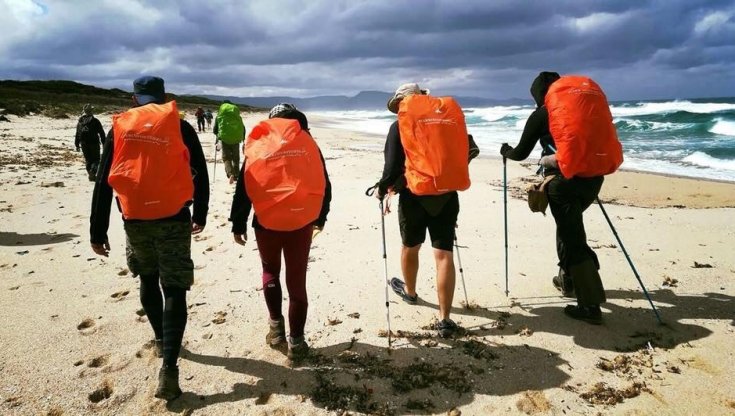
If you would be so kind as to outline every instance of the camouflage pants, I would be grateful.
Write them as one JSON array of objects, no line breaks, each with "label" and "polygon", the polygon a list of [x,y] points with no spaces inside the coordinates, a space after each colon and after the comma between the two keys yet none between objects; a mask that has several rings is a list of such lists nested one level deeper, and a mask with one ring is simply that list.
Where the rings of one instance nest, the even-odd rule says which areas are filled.
[{"label": "camouflage pants", "polygon": [[162,286],[189,289],[193,282],[193,262],[191,258],[191,224],[187,222],[175,221],[146,221],[144,222],[125,223],[124,227],[126,232],[126,254],[128,267],[133,274],[145,276],[158,275]]},{"label": "camouflage pants", "polygon": [[227,144],[222,141],[222,159],[225,169],[227,177],[233,176],[237,178],[239,172],[240,164],[240,144]]}]

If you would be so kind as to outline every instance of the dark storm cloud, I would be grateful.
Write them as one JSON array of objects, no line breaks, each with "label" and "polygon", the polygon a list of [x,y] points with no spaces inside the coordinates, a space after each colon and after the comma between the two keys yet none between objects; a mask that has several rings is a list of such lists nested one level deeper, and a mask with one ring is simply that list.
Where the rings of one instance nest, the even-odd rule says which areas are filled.
[{"label": "dark storm cloud", "polygon": [[[32,30],[17,17],[15,35],[1,42],[0,78],[34,79],[67,78],[103,85],[129,88],[129,80],[146,71],[163,75],[171,89],[193,93],[221,93],[230,88],[242,94],[291,92],[299,95],[350,94],[369,89],[389,90],[410,79],[430,83],[449,93],[504,97],[526,97],[531,78],[540,70],[551,69],[561,72],[586,73],[613,87],[612,97],[635,98],[643,91],[653,96],[672,96],[688,90],[675,82],[700,86],[697,95],[735,95],[735,81],[726,75],[735,71],[732,41],[735,37],[735,8],[731,1],[591,1],[583,0],[533,1],[326,1],[140,1],[123,4],[102,0],[93,9],[80,1],[47,1],[45,13],[25,17]],[[703,81],[710,75],[714,84],[709,91]],[[662,79],[660,89],[651,80]],[[648,84],[641,90],[635,82]]]}]

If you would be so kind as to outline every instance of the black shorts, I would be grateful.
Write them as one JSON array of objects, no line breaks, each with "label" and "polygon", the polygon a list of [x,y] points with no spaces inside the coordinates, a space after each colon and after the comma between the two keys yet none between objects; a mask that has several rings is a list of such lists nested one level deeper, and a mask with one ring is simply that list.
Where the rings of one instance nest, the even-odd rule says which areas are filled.
[{"label": "black shorts", "polygon": [[407,247],[414,247],[425,242],[426,232],[428,228],[433,248],[452,252],[455,233],[455,227],[459,211],[459,202],[457,192],[448,194],[436,196],[416,196],[404,193],[400,193],[398,212],[400,231],[403,245]]}]

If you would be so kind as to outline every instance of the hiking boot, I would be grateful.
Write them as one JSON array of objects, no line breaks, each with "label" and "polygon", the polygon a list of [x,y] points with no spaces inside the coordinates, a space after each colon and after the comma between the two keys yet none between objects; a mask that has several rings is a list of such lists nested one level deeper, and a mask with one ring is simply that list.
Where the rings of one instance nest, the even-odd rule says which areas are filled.
[{"label": "hiking boot", "polygon": [[266,343],[271,347],[275,347],[286,342],[285,325],[283,316],[277,320],[269,319],[269,331],[266,337]]},{"label": "hiking boot", "polygon": [[591,324],[598,325],[602,324],[602,316],[600,308],[598,305],[590,306],[568,305],[564,308],[564,313],[568,316],[574,319],[581,320]]},{"label": "hiking boot", "polygon": [[563,297],[567,297],[576,298],[573,283],[570,277],[560,270],[559,275],[552,277],[552,283],[556,289],[560,291]]},{"label": "hiking boot", "polygon": [[411,296],[406,292],[405,283],[401,280],[395,277],[391,279],[390,284],[391,289],[403,300],[409,304],[414,305],[417,303],[418,297],[417,295]]},{"label": "hiking boot", "polygon": [[459,326],[452,320],[447,318],[437,322],[435,325],[435,329],[438,331],[438,335],[443,338],[447,338],[451,337],[459,330]]},{"label": "hiking boot", "polygon": [[162,367],[159,373],[159,383],[154,396],[157,398],[163,399],[169,401],[173,400],[181,396],[182,392],[179,386],[179,372],[178,367]]},{"label": "hiking boot", "polygon": [[287,355],[288,359],[294,362],[300,361],[307,357],[309,352],[309,347],[305,340],[303,336],[299,337],[288,337],[288,348]]}]

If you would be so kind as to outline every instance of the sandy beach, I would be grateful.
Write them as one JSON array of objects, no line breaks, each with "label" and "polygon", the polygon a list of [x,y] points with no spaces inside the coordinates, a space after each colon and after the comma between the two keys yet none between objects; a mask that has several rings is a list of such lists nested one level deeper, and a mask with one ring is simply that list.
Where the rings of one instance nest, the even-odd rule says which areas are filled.
[{"label": "sandy beach", "polygon": [[[109,235],[112,248],[109,259],[95,256],[89,245],[89,209],[93,185],[87,179],[81,154],[73,151],[74,120],[8,116],[10,122],[0,122],[4,150],[0,157],[0,316],[0,415],[134,415],[157,414],[214,415],[431,414],[470,415],[513,414],[554,415],[717,415],[735,414],[735,279],[735,184],[622,171],[607,177],[600,198],[666,325],[659,324],[601,210],[594,204],[585,214],[588,239],[599,256],[608,302],[603,305],[604,325],[594,326],[566,318],[561,309],[573,300],[562,298],[550,282],[557,270],[553,218],[529,211],[522,191],[535,172],[533,163],[508,163],[509,296],[505,294],[502,160],[486,153],[471,163],[472,188],[460,194],[461,209],[457,233],[464,278],[458,272],[453,317],[466,331],[454,340],[439,339],[428,329],[437,312],[433,259],[428,245],[422,250],[416,307],[389,293],[393,347],[388,350],[381,226],[377,200],[363,195],[383,171],[382,138],[328,127],[327,120],[311,119],[312,133],[322,149],[333,186],[332,208],[324,231],[314,240],[307,279],[310,307],[305,331],[314,354],[304,365],[291,369],[284,354],[266,347],[267,313],[260,286],[261,267],[251,228],[245,248],[233,243],[228,218],[233,191],[218,160],[206,229],[192,241],[196,281],[188,295],[189,317],[180,364],[183,397],[169,403],[153,398],[159,362],[150,344],[152,333],[138,301],[138,282],[126,268],[122,220],[113,208]],[[389,276],[400,276],[397,213],[386,216]],[[214,174],[214,136],[208,132],[199,135]],[[244,122],[249,130],[265,114],[249,114]],[[110,128],[110,115],[98,116],[106,130]]]}]

